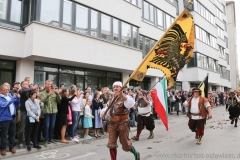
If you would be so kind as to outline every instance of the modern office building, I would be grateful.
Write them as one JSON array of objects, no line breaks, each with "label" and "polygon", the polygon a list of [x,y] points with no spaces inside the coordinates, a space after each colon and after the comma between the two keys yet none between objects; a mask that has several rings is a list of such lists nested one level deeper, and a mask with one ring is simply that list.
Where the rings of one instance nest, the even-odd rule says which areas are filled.
[{"label": "modern office building", "polygon": [[229,44],[228,43],[229,48],[229,52],[230,68],[231,72],[230,73],[231,81],[231,85],[234,90],[236,90],[238,87],[239,76],[238,61],[237,44],[237,36],[236,23],[235,6],[235,2],[233,1],[230,1],[226,2],[227,22],[227,28]]},{"label": "modern office building", "polygon": [[[182,0],[104,0],[99,1],[93,0],[21,0],[0,0],[0,48],[0,83],[7,81],[11,83],[15,81],[22,81],[24,77],[29,76],[33,82],[43,86],[46,79],[52,79],[57,86],[64,82],[68,88],[71,84],[75,84],[82,89],[90,85],[94,89],[102,86],[107,86],[111,88],[112,83],[117,80],[125,82],[133,71],[139,65],[143,58],[160,38],[178,15],[183,9],[188,1]],[[209,72],[209,90],[226,90],[231,87],[228,42],[228,36],[226,30],[226,24],[227,20],[225,10],[225,0],[208,0],[200,1],[194,0],[194,4],[188,8],[194,16],[196,36],[194,54],[190,63],[179,73],[175,87],[176,89],[187,90],[198,85]],[[141,83],[134,81],[130,81],[129,86],[139,86],[144,89],[148,89],[158,81],[159,77],[163,76],[162,72],[157,70],[149,69],[147,75]]]}]

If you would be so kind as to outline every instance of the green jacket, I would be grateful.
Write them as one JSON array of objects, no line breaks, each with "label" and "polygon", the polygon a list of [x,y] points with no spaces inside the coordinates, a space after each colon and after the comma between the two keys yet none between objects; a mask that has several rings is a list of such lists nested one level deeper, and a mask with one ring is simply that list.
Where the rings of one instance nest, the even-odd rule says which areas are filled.
[{"label": "green jacket", "polygon": [[49,96],[47,91],[45,90],[40,94],[41,100],[44,104],[43,114],[50,114],[57,113],[58,109],[57,111],[57,102],[60,102],[61,98],[59,94],[58,93],[54,93]]}]

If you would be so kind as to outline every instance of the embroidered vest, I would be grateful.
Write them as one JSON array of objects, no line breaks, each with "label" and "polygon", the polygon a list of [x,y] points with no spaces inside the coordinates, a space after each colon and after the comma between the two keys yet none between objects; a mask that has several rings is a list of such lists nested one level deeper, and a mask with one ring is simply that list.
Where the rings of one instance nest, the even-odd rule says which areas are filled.
[{"label": "embroidered vest", "polygon": [[127,109],[124,105],[124,100],[123,102],[122,98],[117,98],[117,99],[114,103],[112,109],[111,107],[110,113],[111,117],[113,116],[117,116],[122,115],[129,114],[129,112],[128,107]]},{"label": "embroidered vest", "polygon": [[[202,116],[202,118],[206,118],[207,117],[207,113],[206,109],[204,105],[204,103],[208,101],[209,100],[205,98],[201,96],[200,95],[198,105],[200,113],[200,116]],[[191,106],[192,98],[188,98],[187,102],[189,103],[188,112],[188,117],[191,118],[191,111],[190,113],[191,109]]]}]

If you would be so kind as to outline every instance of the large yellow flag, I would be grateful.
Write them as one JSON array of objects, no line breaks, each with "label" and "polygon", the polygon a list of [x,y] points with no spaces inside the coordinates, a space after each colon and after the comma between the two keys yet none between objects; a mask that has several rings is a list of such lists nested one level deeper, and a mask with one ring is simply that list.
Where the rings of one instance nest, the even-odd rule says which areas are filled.
[{"label": "large yellow flag", "polygon": [[193,53],[194,43],[194,26],[193,17],[190,12],[185,8],[183,11],[169,28],[163,36],[155,45],[146,56],[142,62],[136,70],[132,74],[130,78],[138,81],[142,81],[148,69],[152,68],[161,70],[165,75],[168,82],[168,88],[171,88],[174,84],[176,80],[178,73],[190,60]]}]

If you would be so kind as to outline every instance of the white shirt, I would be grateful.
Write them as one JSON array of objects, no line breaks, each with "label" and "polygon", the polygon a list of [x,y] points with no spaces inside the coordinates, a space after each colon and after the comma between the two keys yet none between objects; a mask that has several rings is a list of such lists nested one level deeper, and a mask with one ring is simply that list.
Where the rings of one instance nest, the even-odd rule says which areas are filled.
[{"label": "white shirt", "polygon": [[70,100],[71,108],[72,106],[72,111],[79,111],[80,113],[81,109],[80,106],[82,102],[81,96],[80,98],[75,97],[71,102]]},{"label": "white shirt", "polygon": [[[199,106],[198,107],[199,100],[199,96],[198,98],[194,98],[193,96],[191,103],[191,108],[190,112],[193,114],[197,114],[200,113]],[[192,114],[192,119],[203,119],[202,116],[193,116]],[[210,104],[208,101],[204,103],[204,105],[206,109],[210,106]]]},{"label": "white shirt", "polygon": [[[12,102],[9,106],[10,112],[12,116],[15,114],[15,107],[13,103]],[[4,98],[8,101],[12,100],[11,99],[8,95],[6,97],[4,94]]]},{"label": "white shirt", "polygon": [[[146,116],[146,117],[150,116],[152,108],[151,105],[152,107],[152,102],[150,102],[150,104],[145,107],[138,107],[138,113],[142,116]],[[146,115],[143,115],[141,114],[145,114]],[[147,112],[148,114],[146,114]],[[148,112],[149,112],[150,113],[148,113]]]},{"label": "white shirt", "polygon": [[84,117],[88,117],[91,118],[92,117],[91,110],[89,105],[86,105],[85,108],[84,113]]}]

